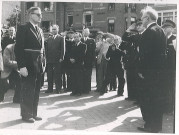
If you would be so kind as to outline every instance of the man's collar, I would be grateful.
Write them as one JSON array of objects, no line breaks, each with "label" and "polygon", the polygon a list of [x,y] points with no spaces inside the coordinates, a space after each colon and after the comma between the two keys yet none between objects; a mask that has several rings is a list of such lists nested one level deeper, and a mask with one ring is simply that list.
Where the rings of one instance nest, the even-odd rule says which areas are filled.
[{"label": "man's collar", "polygon": [[36,24],[37,25],[33,24],[30,20],[30,22],[35,29],[35,26],[39,26]]},{"label": "man's collar", "polygon": [[76,45],[78,46],[81,42],[80,40]]},{"label": "man's collar", "polygon": [[148,24],[147,27],[147,28],[151,26],[153,24],[157,22],[152,22]]},{"label": "man's collar", "polygon": [[84,40],[87,40],[88,38],[89,37],[84,37]]},{"label": "man's collar", "polygon": [[171,34],[167,36],[168,40],[172,35],[172,32]]}]

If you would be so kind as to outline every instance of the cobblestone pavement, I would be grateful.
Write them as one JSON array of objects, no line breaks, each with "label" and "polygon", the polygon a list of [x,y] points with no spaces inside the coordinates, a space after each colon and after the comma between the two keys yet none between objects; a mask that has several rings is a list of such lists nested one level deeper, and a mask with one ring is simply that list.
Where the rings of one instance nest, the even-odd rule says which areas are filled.
[{"label": "cobblestone pavement", "polygon": [[[77,97],[75,96],[69,96],[70,92],[65,93],[61,94],[54,94],[56,93],[48,94],[44,93],[47,87],[47,83],[45,81],[45,85],[42,89],[40,95],[40,100],[39,104],[38,113],[43,119],[42,121],[37,121],[32,124],[28,123],[24,123],[21,119],[20,114],[19,104],[12,103],[12,100],[14,91],[10,90],[6,93],[4,102],[0,103],[0,115],[1,113],[0,122],[0,129],[1,129],[5,129],[10,131],[12,129],[20,129],[33,131],[34,130],[59,131],[63,132],[64,131],[78,131],[83,132],[89,131],[90,133],[97,132],[106,132],[104,133],[113,132],[132,132],[137,133],[142,132],[137,130],[137,127],[142,126],[144,123],[142,119],[140,110],[137,106],[133,104],[133,101],[127,101],[123,98],[127,97],[126,90],[126,86],[125,88],[124,97],[117,97],[117,92],[115,91],[109,92],[101,96],[94,91],[95,87],[95,79],[93,74],[92,91],[88,94]],[[173,115],[164,115],[163,125],[163,129],[162,133],[173,133]],[[0,130],[0,135],[2,131]]]}]

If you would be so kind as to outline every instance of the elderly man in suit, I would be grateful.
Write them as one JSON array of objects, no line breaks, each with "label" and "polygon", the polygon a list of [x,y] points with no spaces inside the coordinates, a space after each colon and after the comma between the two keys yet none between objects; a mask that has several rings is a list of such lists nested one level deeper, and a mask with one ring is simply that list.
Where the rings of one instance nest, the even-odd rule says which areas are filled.
[{"label": "elderly man in suit", "polygon": [[14,89],[15,91],[13,99],[13,103],[20,103],[20,97],[21,83],[20,74],[19,76],[18,70],[17,63],[15,59],[14,48],[15,44],[9,44],[5,49],[3,54],[4,68],[4,69],[1,74],[1,79],[3,79],[4,81],[4,83],[7,83],[7,81],[5,80],[4,79],[7,79],[10,78],[14,80]]},{"label": "elderly man in suit", "polygon": [[163,31],[160,26],[157,25],[158,14],[154,9],[150,7],[147,7],[142,10],[142,16],[141,18],[143,26],[147,29],[142,33],[141,42],[140,40],[141,44],[140,54],[141,52],[140,60],[141,64],[139,76],[143,79],[142,102],[141,101],[140,107],[143,118],[145,122],[144,127],[138,127],[138,129],[144,131],[157,133],[161,131],[162,129],[163,110],[165,105],[165,89],[163,84],[165,79],[164,77],[164,73],[166,64],[166,37]]},{"label": "elderly man in suit", "polygon": [[47,93],[52,93],[53,91],[53,78],[55,79],[56,91],[57,95],[59,92],[62,93],[61,89],[62,83],[61,85],[62,69],[62,62],[64,58],[65,49],[64,46],[64,38],[58,34],[59,28],[59,26],[57,25],[53,25],[52,28],[52,32],[53,36],[50,37],[47,41],[46,51],[47,67],[47,74],[48,86],[48,90],[44,92]]},{"label": "elderly man in suit", "polygon": [[34,123],[35,121],[42,120],[42,118],[37,116],[37,112],[39,97],[40,90],[41,84],[40,85],[41,80],[42,68],[44,49],[44,39],[42,29],[39,28],[37,24],[41,22],[42,16],[41,9],[38,7],[31,7],[28,11],[29,21],[27,24],[19,26],[17,30],[16,37],[16,42],[14,50],[15,52],[17,63],[22,80],[22,99],[20,107],[21,107],[21,114],[22,118],[25,122]]},{"label": "elderly man in suit", "polygon": [[91,83],[92,69],[95,62],[95,53],[96,45],[94,39],[90,38],[89,37],[90,32],[88,28],[85,28],[83,31],[83,38],[80,40],[87,45],[87,48],[84,60],[84,71],[85,69],[84,76],[84,90],[83,92],[87,94],[91,91]]}]

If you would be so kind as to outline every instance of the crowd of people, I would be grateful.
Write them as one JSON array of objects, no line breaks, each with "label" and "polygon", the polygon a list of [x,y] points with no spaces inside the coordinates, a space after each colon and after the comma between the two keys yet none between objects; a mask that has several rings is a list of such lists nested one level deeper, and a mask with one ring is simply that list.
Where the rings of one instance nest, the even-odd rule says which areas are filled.
[{"label": "crowd of people", "polygon": [[[65,92],[71,92],[69,96],[80,96],[83,94],[90,94],[91,88],[92,69],[96,68],[96,91],[103,95],[109,90],[117,90],[117,96],[123,96],[125,82],[127,82],[127,88],[128,96],[125,100],[135,100],[141,109],[142,117],[145,122],[144,126],[137,129],[148,132],[160,132],[162,129],[162,117],[165,112],[169,113],[174,112],[175,98],[175,85],[176,63],[176,37],[173,33],[176,24],[170,20],[166,20],[161,27],[157,24],[158,15],[156,11],[150,7],[147,7],[141,11],[142,15],[141,19],[139,19],[128,28],[122,37],[110,33],[98,32],[95,38],[90,38],[90,29],[84,28],[81,33],[71,29],[64,34],[59,34],[59,26],[55,24],[51,26],[51,32],[48,38],[44,39],[43,33],[42,29],[38,26],[42,18],[41,9],[37,7],[33,7],[28,10],[29,22],[25,25],[19,26],[16,33],[14,27],[9,27],[9,35],[2,38],[0,49],[0,101],[4,101],[4,95],[10,87],[15,90],[13,101],[15,103],[20,103],[22,120],[32,123],[43,118],[37,116],[37,110],[39,99],[40,89],[44,83],[44,74],[47,73],[48,89],[44,92],[50,95],[54,91],[58,94]],[[53,89],[53,83],[55,83],[55,89]],[[126,78],[124,74],[126,72]]]}]

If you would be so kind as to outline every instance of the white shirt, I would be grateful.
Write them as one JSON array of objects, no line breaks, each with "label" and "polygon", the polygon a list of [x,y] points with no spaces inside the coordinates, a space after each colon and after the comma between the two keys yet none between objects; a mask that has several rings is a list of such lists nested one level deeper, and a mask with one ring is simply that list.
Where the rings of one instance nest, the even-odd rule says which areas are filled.
[{"label": "white shirt", "polygon": [[89,37],[84,37],[84,41],[86,41],[88,38]]},{"label": "white shirt", "polygon": [[30,22],[33,26],[36,31],[36,27],[38,27],[37,23],[36,25],[31,22]]},{"label": "white shirt", "polygon": [[76,45],[78,46],[81,42],[80,40]]},{"label": "white shirt", "polygon": [[53,39],[55,39],[56,38],[58,34],[54,35],[53,34]]}]

